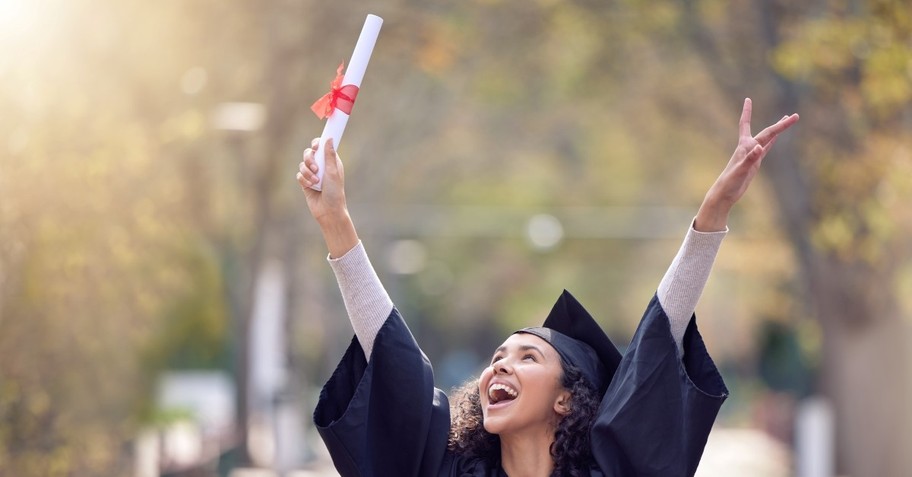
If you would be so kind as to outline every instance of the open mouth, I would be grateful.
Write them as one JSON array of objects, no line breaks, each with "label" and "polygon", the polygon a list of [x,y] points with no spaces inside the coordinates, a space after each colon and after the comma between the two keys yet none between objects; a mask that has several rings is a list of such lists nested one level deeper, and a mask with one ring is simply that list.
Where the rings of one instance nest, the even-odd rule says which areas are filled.
[{"label": "open mouth", "polygon": [[496,383],[489,386],[488,393],[489,403],[492,405],[500,403],[504,403],[516,399],[518,396],[518,392],[513,388],[507,385],[499,383]]}]

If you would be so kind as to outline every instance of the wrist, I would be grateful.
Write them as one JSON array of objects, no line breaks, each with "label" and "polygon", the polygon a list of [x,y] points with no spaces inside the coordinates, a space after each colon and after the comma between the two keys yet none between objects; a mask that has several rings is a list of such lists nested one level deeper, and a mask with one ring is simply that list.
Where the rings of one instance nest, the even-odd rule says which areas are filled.
[{"label": "wrist", "polygon": [[322,218],[318,222],[331,258],[338,258],[344,255],[358,244],[359,240],[357,233],[352,220],[347,211],[343,213]]},{"label": "wrist", "polygon": [[733,205],[713,198],[711,195],[707,195],[699,209],[694,222],[694,230],[701,232],[713,232],[722,231],[726,230],[729,214]]},{"label": "wrist", "polygon": [[346,223],[351,222],[351,218],[347,208],[341,208],[341,209],[325,212],[320,215],[315,217],[315,219],[321,229],[322,230],[338,228],[346,225]]}]

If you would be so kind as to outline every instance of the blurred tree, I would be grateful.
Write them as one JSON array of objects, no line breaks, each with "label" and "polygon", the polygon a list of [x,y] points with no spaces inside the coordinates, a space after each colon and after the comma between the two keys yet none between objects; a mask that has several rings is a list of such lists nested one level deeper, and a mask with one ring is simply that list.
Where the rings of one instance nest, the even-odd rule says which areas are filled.
[{"label": "blurred tree", "polygon": [[[756,187],[733,219],[739,231],[720,258],[718,273],[739,278],[709,283],[713,314],[732,318],[703,324],[723,359],[740,359],[751,350],[758,315],[784,316],[796,308],[774,285],[790,277],[793,257],[797,257],[799,296],[824,329],[823,387],[839,406],[840,430],[840,453],[845,473],[889,475],[901,466],[901,441],[892,442],[894,413],[908,394],[908,378],[882,363],[905,363],[903,312],[910,312],[912,273],[903,239],[911,229],[908,130],[910,7],[897,1],[790,4],[770,0],[617,2],[488,0],[457,2],[386,0],[369,6],[386,21],[341,152],[349,175],[349,204],[380,273],[434,360],[461,348],[486,355],[505,331],[539,321],[561,288],[570,288],[619,335],[630,333],[704,193],[730,153],[741,97],[755,97],[755,124],[770,123],[772,114],[798,110],[804,118],[764,165],[773,194]],[[274,0],[268,2],[43,0],[0,5],[0,132],[0,326],[0,469],[13,475],[123,475],[130,464],[125,449],[148,406],[156,368],[168,363],[222,366],[229,346],[239,386],[239,422],[246,422],[247,350],[256,271],[264,260],[278,258],[289,266],[294,361],[304,373],[298,385],[319,382],[350,337],[329,272],[314,272],[325,250],[292,180],[300,152],[322,128],[307,106],[325,90],[339,60],[347,58],[367,9],[356,1]],[[428,260],[414,275],[396,275],[386,253],[398,239],[418,239]],[[556,216],[567,234],[551,249],[529,245],[528,218],[541,212]],[[247,130],[232,129],[212,118],[229,102],[253,103],[264,116]],[[767,203],[776,203],[793,256],[782,249]],[[880,404],[869,405],[873,388]]]},{"label": "blurred tree", "polygon": [[[196,362],[217,363],[228,323],[219,269],[222,262],[211,243],[244,231],[222,214],[208,186],[220,178],[212,173],[225,155],[209,140],[208,116],[215,102],[238,95],[237,76],[222,84],[206,67],[225,47],[209,49],[223,27],[234,26],[232,41],[243,47],[245,30],[230,21],[244,18],[244,12],[222,15],[220,23],[205,22],[221,2],[159,2],[49,1],[4,3],[0,8],[5,25],[0,40],[4,58],[0,67],[1,125],[7,136],[0,157],[0,229],[2,234],[0,308],[0,472],[4,475],[126,475],[131,467],[129,446],[154,395],[151,389],[160,367],[145,367],[141,356],[160,335],[161,348],[150,354],[197,352]],[[176,315],[185,321],[178,326],[208,331],[179,344],[167,340]],[[155,360],[161,367],[176,357],[164,356]],[[228,50],[243,54],[240,46]],[[232,67],[242,71],[241,60]]]},{"label": "blurred tree", "polygon": [[[910,453],[912,413],[903,410],[912,389],[908,367],[909,329],[896,288],[908,258],[909,219],[902,205],[909,200],[909,117],[912,10],[906,1],[878,1],[793,3],[769,0],[735,2],[691,1],[682,3],[680,28],[720,89],[730,98],[753,95],[766,111],[801,113],[803,118],[797,132],[775,146],[780,150],[765,166],[782,223],[800,265],[800,294],[808,314],[818,319],[823,332],[820,389],[835,402],[839,471],[848,475],[903,475],[912,465]],[[755,114],[761,124],[776,118]]]}]

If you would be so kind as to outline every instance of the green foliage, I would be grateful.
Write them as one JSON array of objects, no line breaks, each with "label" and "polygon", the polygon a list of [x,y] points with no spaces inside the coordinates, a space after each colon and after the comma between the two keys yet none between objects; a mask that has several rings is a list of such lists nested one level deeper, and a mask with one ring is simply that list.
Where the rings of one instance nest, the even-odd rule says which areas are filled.
[{"label": "green foliage", "polygon": [[165,369],[230,369],[229,353],[229,319],[219,263],[211,257],[195,251],[188,251],[183,254],[181,267],[189,274],[187,287],[173,297],[163,314],[160,332],[148,344],[146,356],[150,371]]},{"label": "green foliage", "polygon": [[811,84],[832,95],[859,94],[862,106],[874,121],[893,117],[904,109],[912,95],[910,64],[912,56],[907,45],[911,31],[902,19],[909,16],[909,8],[898,3],[880,15],[874,12],[869,15],[834,15],[809,20],[794,28],[795,33],[775,53],[774,64],[787,77]]}]

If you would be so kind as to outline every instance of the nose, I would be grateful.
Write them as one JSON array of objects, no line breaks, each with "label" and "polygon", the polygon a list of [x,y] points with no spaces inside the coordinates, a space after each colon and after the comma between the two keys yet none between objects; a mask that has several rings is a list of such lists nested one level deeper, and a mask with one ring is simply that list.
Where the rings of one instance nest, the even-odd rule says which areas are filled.
[{"label": "nose", "polygon": [[512,374],[512,367],[508,363],[508,359],[502,359],[493,365],[494,374]]}]

